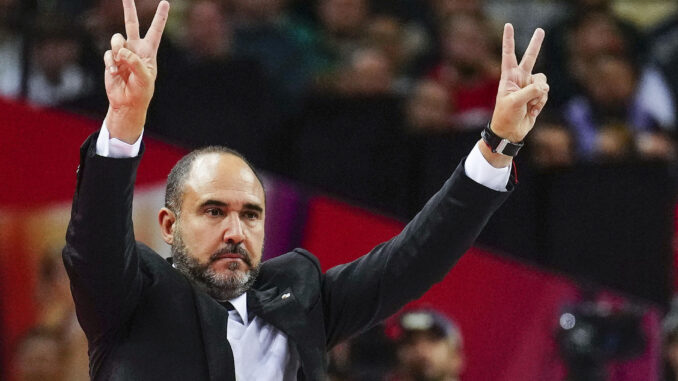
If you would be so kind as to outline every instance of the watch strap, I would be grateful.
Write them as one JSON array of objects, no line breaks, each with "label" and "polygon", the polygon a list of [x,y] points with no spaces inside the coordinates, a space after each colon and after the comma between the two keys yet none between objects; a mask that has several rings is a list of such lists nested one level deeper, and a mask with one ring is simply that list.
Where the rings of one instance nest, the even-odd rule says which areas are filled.
[{"label": "watch strap", "polygon": [[524,142],[513,143],[507,139],[501,137],[495,134],[491,129],[490,123],[489,121],[481,133],[482,140],[490,147],[493,153],[498,153],[509,156],[515,157],[523,146],[524,146]]}]

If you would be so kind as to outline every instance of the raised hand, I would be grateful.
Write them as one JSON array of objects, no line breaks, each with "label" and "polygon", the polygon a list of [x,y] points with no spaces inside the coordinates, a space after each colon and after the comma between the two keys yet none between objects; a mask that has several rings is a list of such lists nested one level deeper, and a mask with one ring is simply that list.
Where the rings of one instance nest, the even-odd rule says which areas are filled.
[{"label": "raised hand", "polygon": [[548,98],[549,87],[544,74],[532,74],[533,69],[545,34],[542,29],[536,29],[519,65],[515,53],[514,31],[511,24],[506,24],[504,29],[502,55],[501,75],[494,113],[492,118],[491,127],[496,134],[513,142],[521,142],[533,127],[537,117],[545,105]]},{"label": "raised hand", "polygon": [[148,107],[154,92],[154,86],[157,75],[157,52],[168,16],[169,10],[169,3],[163,0],[159,4],[150,28],[143,39],[140,36],[139,23],[134,0],[122,0],[124,12],[126,34],[127,38],[118,33],[111,38],[111,49],[104,54],[104,61],[106,66],[105,77],[105,85],[109,103],[109,109],[106,119],[106,124],[111,136],[131,144],[136,141],[142,132]]}]

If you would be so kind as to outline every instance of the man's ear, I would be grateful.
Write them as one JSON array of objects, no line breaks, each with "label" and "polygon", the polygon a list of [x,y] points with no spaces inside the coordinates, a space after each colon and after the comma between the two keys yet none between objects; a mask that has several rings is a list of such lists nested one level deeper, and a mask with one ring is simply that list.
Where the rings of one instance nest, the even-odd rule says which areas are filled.
[{"label": "man's ear", "polygon": [[162,236],[164,241],[171,246],[173,244],[174,232],[174,225],[176,221],[176,216],[174,212],[165,207],[160,209],[158,217]]}]

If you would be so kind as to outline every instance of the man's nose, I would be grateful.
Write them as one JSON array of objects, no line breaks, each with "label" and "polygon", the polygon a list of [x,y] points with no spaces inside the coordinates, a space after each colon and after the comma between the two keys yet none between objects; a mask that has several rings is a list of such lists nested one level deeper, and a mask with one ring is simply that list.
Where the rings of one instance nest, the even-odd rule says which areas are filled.
[{"label": "man's nose", "polygon": [[223,241],[227,243],[234,243],[236,244],[244,241],[245,237],[242,224],[239,215],[234,213],[234,214],[229,215],[229,217],[225,219],[225,225],[224,230]]}]

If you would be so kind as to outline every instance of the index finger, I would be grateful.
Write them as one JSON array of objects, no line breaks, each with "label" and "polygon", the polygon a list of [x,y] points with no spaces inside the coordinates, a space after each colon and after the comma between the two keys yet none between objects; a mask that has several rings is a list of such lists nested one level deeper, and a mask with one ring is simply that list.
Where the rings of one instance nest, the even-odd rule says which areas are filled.
[{"label": "index finger", "polygon": [[167,1],[163,0],[159,4],[155,14],[154,18],[145,38],[153,47],[157,51],[167,20],[169,12],[170,5]]},{"label": "index finger", "polygon": [[533,69],[537,59],[545,34],[544,30],[540,28],[537,28],[534,33],[530,42],[521,61],[520,65],[521,69],[531,73]]},{"label": "index finger", "polygon": [[122,0],[123,5],[126,36],[128,40],[135,40],[140,38],[139,27],[139,23],[135,4],[133,0]]},{"label": "index finger", "polygon": [[502,72],[506,72],[518,66],[517,59],[515,53],[515,49],[514,32],[512,24],[508,23],[504,26],[502,49],[502,62],[501,66]]}]

